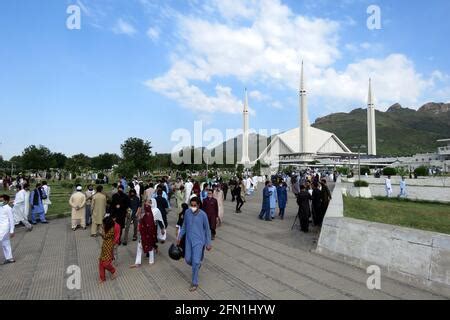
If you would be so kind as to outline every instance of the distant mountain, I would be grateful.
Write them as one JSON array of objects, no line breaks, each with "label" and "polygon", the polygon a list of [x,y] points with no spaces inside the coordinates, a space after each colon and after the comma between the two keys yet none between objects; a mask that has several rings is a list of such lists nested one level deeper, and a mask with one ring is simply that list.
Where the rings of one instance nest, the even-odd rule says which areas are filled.
[{"label": "distant mountain", "polygon": [[[241,134],[230,139],[215,147],[212,152],[213,157],[217,152],[222,152],[224,156],[224,162],[227,155],[231,160],[234,155],[234,163],[241,161],[242,153],[242,140],[243,135]],[[249,133],[249,155],[250,161],[256,160],[258,156],[267,146],[270,142],[270,138],[266,136],[253,133]]]},{"label": "distant mountain", "polygon": [[[410,155],[423,152],[434,152],[439,145],[436,141],[437,139],[450,138],[450,103],[427,103],[417,110],[406,108],[397,103],[391,106],[386,112],[376,111],[376,127],[377,149],[378,155],[391,156]],[[367,110],[359,108],[347,113],[335,113],[317,119],[312,126],[321,129],[335,133],[351,150],[354,145],[362,144],[367,145]]]},{"label": "distant mountain", "polygon": [[[222,163],[225,164],[235,164],[240,162],[242,157],[242,139],[243,135],[239,133],[239,135],[224,142],[219,144],[211,149],[211,157],[216,159],[221,152],[223,158]],[[249,155],[250,161],[256,160],[258,156],[267,146],[270,142],[271,138],[260,134],[250,133],[249,136]],[[191,155],[191,159],[192,163],[196,159],[201,159],[202,155],[206,148],[205,147],[201,148],[186,147],[179,151],[178,150],[178,155],[182,155],[184,151]]]}]

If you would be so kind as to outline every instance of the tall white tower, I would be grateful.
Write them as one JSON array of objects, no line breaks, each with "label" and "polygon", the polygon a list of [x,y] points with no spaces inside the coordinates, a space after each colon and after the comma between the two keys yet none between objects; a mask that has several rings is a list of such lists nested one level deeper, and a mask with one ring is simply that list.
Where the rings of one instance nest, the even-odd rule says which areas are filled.
[{"label": "tall white tower", "polygon": [[249,118],[248,103],[248,99],[247,90],[245,87],[245,96],[243,112],[243,127],[242,148],[242,158],[241,163],[244,164],[248,164],[250,161],[248,154],[248,148],[249,128]]},{"label": "tall white tower", "polygon": [[377,154],[376,149],[376,136],[375,115],[375,109],[373,100],[371,83],[371,79],[369,79],[368,103],[367,112],[367,118],[368,140],[368,154],[371,155],[375,155]]},{"label": "tall white tower", "polygon": [[309,123],[307,106],[306,91],[304,85],[304,77],[303,62],[302,60],[301,71],[300,88],[299,93],[299,97],[300,119],[300,153],[309,153]]}]

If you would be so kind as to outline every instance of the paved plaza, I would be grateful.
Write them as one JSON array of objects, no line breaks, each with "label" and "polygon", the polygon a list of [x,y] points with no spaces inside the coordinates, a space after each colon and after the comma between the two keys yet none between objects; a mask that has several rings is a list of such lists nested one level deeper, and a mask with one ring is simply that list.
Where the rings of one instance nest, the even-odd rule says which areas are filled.
[{"label": "paved plaza", "polygon": [[[91,238],[89,230],[71,231],[69,218],[52,220],[49,225],[37,225],[32,232],[27,232],[22,228],[17,228],[12,243],[16,263],[0,266],[0,299],[211,299],[421,299],[444,299],[446,298],[382,276],[380,290],[370,290],[366,288],[367,273],[363,270],[313,253],[318,237],[317,231],[305,235],[296,228],[291,229],[297,210],[294,197],[290,195],[286,219],[266,222],[257,219],[261,204],[259,190],[256,195],[248,197],[241,214],[235,214],[230,199],[225,202],[225,215],[223,225],[219,227],[211,251],[205,253],[205,259],[200,272],[200,287],[195,293],[188,292],[192,271],[184,261],[172,261],[166,252],[174,240],[177,211],[173,209],[169,214],[168,241],[160,246],[160,251],[153,266],[146,264],[136,270],[128,267],[135,262],[136,242],[129,241],[128,246],[119,246],[118,275],[115,281],[108,280],[103,285],[98,285],[98,260],[101,243],[101,238]],[[66,285],[67,279],[66,268],[72,264],[81,267],[81,290],[69,290]],[[143,256],[143,262],[149,261]]]}]

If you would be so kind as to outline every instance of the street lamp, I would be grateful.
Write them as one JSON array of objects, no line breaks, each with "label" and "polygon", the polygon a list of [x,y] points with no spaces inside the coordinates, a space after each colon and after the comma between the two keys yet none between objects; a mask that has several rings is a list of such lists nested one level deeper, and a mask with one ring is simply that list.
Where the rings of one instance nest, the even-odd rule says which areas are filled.
[{"label": "street lamp", "polygon": [[358,180],[361,180],[360,162],[360,149],[366,148],[366,146],[362,144],[363,145],[356,145],[351,148],[356,149],[358,150]]}]

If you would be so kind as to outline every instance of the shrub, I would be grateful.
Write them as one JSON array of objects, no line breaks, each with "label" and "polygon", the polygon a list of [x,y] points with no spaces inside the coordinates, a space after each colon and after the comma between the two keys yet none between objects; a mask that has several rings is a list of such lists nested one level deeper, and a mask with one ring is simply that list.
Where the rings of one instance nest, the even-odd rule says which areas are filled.
[{"label": "shrub", "polygon": [[409,170],[404,168],[405,167],[401,167],[397,168],[397,173],[398,175],[403,177],[405,176],[409,176]]},{"label": "shrub", "polygon": [[367,181],[361,180],[356,180],[354,183],[354,187],[368,187],[369,185]]},{"label": "shrub", "polygon": [[82,183],[82,179],[80,178],[76,178],[74,184],[77,185],[81,185]]},{"label": "shrub", "polygon": [[361,167],[360,169],[360,173],[361,175],[365,175],[367,173],[369,175],[370,175],[370,171],[369,167]]},{"label": "shrub", "polygon": [[338,173],[342,175],[348,175],[349,171],[349,168],[347,167],[338,167],[337,170]]},{"label": "shrub", "polygon": [[99,178],[97,179],[103,180],[105,176],[104,173],[98,173],[97,177]]},{"label": "shrub", "polygon": [[395,168],[389,167],[387,167],[383,169],[383,175],[388,176],[393,176],[397,174],[397,170]]},{"label": "shrub", "polygon": [[414,173],[418,176],[428,176],[428,168],[424,166],[421,166],[419,167],[414,170]]}]

